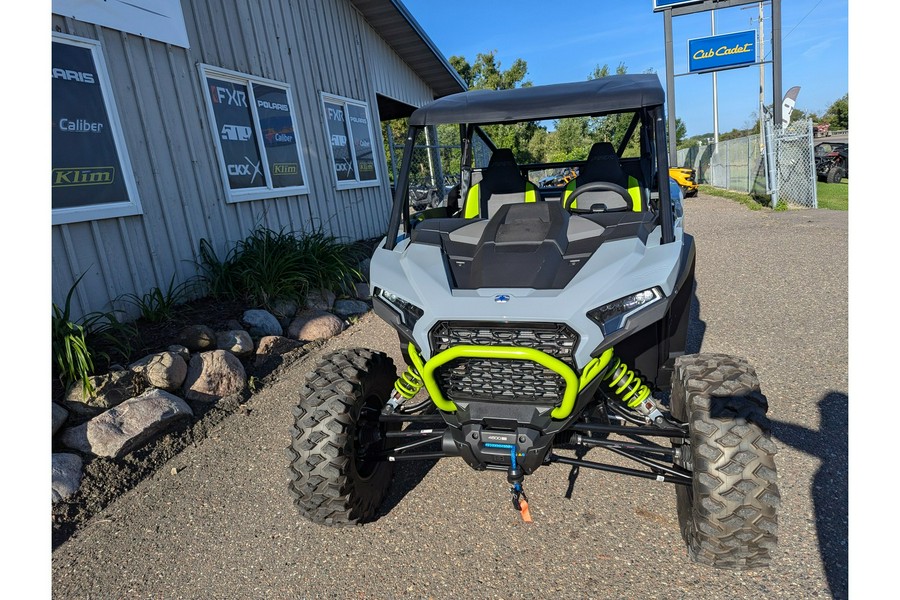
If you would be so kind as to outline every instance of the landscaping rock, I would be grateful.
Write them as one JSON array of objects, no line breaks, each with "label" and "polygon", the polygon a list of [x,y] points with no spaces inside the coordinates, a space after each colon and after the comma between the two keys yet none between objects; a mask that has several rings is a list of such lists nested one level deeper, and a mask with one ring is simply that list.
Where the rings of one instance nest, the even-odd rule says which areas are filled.
[{"label": "landscaping rock", "polygon": [[68,447],[84,452],[100,456],[119,458],[148,442],[164,430],[181,420],[191,417],[193,413],[188,405],[180,398],[163,390],[151,389],[139,396],[132,398],[78,426],[64,430],[59,439]]},{"label": "landscaping rock", "polygon": [[180,333],[178,343],[186,347],[192,352],[196,352],[214,348],[215,346],[215,333],[210,327],[203,325],[195,325],[184,328]]},{"label": "landscaping rock", "polygon": [[334,311],[340,316],[345,318],[354,315],[362,314],[368,312],[370,308],[369,304],[360,300],[344,299],[336,302],[334,306]]},{"label": "landscaping rock", "polygon": [[274,315],[267,311],[259,309],[253,309],[243,312],[242,321],[252,337],[263,337],[269,335],[282,335],[283,330],[278,320]]},{"label": "landscaping rock", "polygon": [[167,351],[176,353],[187,363],[190,359],[190,350],[186,347],[182,345],[175,344],[168,346]]},{"label": "landscaping rock", "polygon": [[358,270],[362,276],[366,281],[370,281],[370,267],[371,259],[367,258],[360,261]]},{"label": "landscaping rock", "polygon": [[[307,309],[312,310],[327,311],[331,309],[336,299],[336,295],[332,291],[325,289],[316,289],[309,292],[307,296],[306,307]],[[298,313],[294,316],[300,316]]]},{"label": "landscaping rock", "polygon": [[69,453],[54,453],[52,456],[52,501],[54,504],[62,500],[66,500],[78,491],[82,477],[83,462],[80,456]]},{"label": "landscaping rock", "polygon": [[244,330],[244,326],[237,320],[233,319],[229,319],[225,324],[226,330]]},{"label": "landscaping rock", "polygon": [[67,419],[69,414],[67,410],[55,402],[52,402],[52,434],[54,436]]},{"label": "landscaping rock", "polygon": [[130,365],[129,369],[143,376],[150,386],[169,391],[174,391],[180,388],[184,381],[187,373],[187,364],[180,354],[173,352],[161,352],[149,355]]},{"label": "landscaping rock", "polygon": [[225,396],[239,393],[244,389],[246,382],[246,375],[244,367],[238,358],[229,352],[222,350],[216,350],[197,354],[192,357],[188,367],[188,371],[184,386],[184,397],[189,400],[205,402],[214,402]]},{"label": "landscaping rock", "polygon": [[145,388],[142,378],[132,371],[128,370],[116,370],[103,375],[89,377],[95,389],[93,394],[87,397],[83,396],[83,387],[80,380],[68,390],[64,402],[66,408],[79,416],[94,416],[117,405],[141,393]]},{"label": "landscaping rock", "polygon": [[356,297],[360,300],[367,301],[371,299],[370,284],[365,282],[361,283],[355,283],[354,288]]},{"label": "landscaping rock", "polygon": [[237,356],[246,356],[253,352],[254,348],[253,341],[249,333],[241,329],[237,330],[221,331],[216,333],[216,343],[217,349],[228,351]]},{"label": "landscaping rock", "polygon": [[282,299],[274,301],[272,308],[272,312],[279,321],[286,320],[289,322],[296,314],[299,309],[299,305],[296,301],[287,299]]},{"label": "landscaping rock", "polygon": [[344,321],[331,313],[321,310],[309,309],[300,312],[290,325],[288,331],[288,337],[303,341],[312,341],[328,339],[341,332],[344,328]]}]

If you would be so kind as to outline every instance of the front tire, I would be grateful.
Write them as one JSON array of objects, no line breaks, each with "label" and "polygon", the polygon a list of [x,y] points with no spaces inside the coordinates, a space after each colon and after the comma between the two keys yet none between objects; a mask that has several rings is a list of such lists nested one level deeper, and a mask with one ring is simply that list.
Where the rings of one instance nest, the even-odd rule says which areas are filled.
[{"label": "front tire", "polygon": [[292,411],[295,420],[291,432],[291,444],[287,451],[289,462],[289,491],[301,515],[318,524],[337,526],[352,525],[372,520],[389,487],[393,472],[393,464],[376,459],[385,446],[385,426],[379,423],[379,416],[396,381],[396,371],[392,360],[384,353],[358,349],[336,351],[325,356],[307,376],[301,389],[299,403]]},{"label": "front tire", "polygon": [[674,417],[690,425],[690,436],[680,447],[680,458],[675,462],[693,473],[691,486],[678,486],[676,491],[679,522],[690,558],[696,562],[720,568],[751,569],[768,565],[777,543],[777,508],[780,503],[774,457],[777,450],[768,433],[767,402],[761,392],[755,371],[745,360],[722,354],[699,354],[678,357],[673,374],[670,409]]}]

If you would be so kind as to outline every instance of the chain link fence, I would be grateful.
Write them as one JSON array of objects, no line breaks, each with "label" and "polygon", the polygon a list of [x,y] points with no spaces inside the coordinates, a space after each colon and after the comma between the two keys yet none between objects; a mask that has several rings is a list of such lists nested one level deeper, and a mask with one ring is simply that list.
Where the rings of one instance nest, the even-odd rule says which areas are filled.
[{"label": "chain link fence", "polygon": [[[677,165],[696,169],[698,182],[721,188],[750,194],[759,197],[770,195],[773,207],[781,200],[791,205],[813,208],[817,207],[815,166],[813,152],[813,125],[810,120],[800,121],[790,124],[787,128],[775,130],[769,119],[765,124],[767,145],[762,143],[763,138],[758,134],[725,141],[715,144],[695,146],[677,151]],[[772,149],[768,155],[764,152],[766,147]]]}]

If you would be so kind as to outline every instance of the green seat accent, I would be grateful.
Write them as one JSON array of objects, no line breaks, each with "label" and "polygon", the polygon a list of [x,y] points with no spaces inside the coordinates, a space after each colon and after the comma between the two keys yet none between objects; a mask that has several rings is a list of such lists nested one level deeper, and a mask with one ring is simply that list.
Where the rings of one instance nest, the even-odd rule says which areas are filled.
[{"label": "green seat accent", "polygon": [[[637,179],[632,176],[628,176],[628,183],[627,190],[632,200],[632,204],[634,212],[640,212],[642,209],[642,197],[640,185]],[[577,178],[569,182],[564,190],[561,201],[565,204],[565,201],[568,197],[577,187]],[[577,198],[572,204],[571,208],[577,208]]]}]

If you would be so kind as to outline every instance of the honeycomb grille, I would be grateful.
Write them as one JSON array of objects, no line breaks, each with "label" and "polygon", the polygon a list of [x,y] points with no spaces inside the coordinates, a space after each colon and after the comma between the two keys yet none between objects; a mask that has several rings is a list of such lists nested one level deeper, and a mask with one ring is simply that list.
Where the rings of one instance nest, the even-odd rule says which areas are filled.
[{"label": "honeycomb grille", "polygon": [[[471,358],[460,358],[446,364],[436,370],[437,383],[446,397],[453,400],[482,400],[506,402],[532,402],[546,404],[558,404],[565,393],[565,380],[552,370],[527,360]],[[431,331],[431,344],[435,354],[457,345],[502,346],[526,347],[541,351],[571,365],[578,340],[577,334],[565,324],[499,324],[440,322]]]}]

